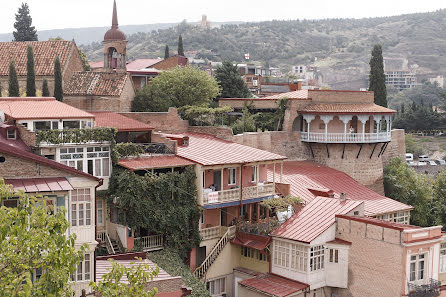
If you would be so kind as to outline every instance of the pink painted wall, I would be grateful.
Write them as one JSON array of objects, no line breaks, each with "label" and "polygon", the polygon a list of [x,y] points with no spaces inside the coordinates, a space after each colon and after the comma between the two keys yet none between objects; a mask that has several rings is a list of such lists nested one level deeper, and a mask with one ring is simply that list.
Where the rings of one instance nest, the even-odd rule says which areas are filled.
[{"label": "pink painted wall", "polygon": [[219,214],[220,209],[205,209],[204,212],[204,224],[201,224],[201,228],[207,228],[216,226],[220,226],[220,212]]}]

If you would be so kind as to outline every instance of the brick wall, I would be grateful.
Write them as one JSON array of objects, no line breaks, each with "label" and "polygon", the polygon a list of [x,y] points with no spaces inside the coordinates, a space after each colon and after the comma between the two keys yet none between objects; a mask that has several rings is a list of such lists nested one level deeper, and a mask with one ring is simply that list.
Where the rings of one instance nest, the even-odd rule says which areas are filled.
[{"label": "brick wall", "polygon": [[177,109],[171,107],[168,112],[120,112],[120,114],[139,121],[150,125],[154,127],[155,131],[162,131],[168,133],[185,133],[188,129],[188,122],[180,118],[178,114]]},{"label": "brick wall", "polygon": [[402,284],[403,268],[404,270],[403,255],[404,250],[400,243],[400,231],[364,223],[341,218],[337,218],[337,227],[336,234],[338,238],[352,242],[352,245],[349,252],[349,278],[348,289],[333,289],[333,293],[337,293],[340,297],[355,296],[379,297],[386,296],[401,296],[403,291]]},{"label": "brick wall", "polygon": [[0,153],[0,155],[5,157],[5,162],[0,164],[0,176],[3,178],[25,178],[48,177],[68,177],[75,176],[71,173],[52,168],[48,166],[39,164],[33,161],[28,160],[19,158],[8,154]]},{"label": "brick wall", "polygon": [[331,90],[309,90],[308,98],[312,98],[313,102],[338,103],[374,103],[374,96],[373,92],[355,91]]},{"label": "brick wall", "polygon": [[388,164],[388,163],[392,158],[399,157],[403,158],[404,161],[405,159],[406,148],[405,145],[405,131],[402,129],[394,129],[391,133],[392,141],[390,142],[383,155],[383,162],[384,166]]},{"label": "brick wall", "polygon": [[36,145],[36,136],[35,132],[32,132],[28,130],[23,125],[19,124],[17,126],[20,139],[28,146],[31,147],[35,147]]},{"label": "brick wall", "polygon": [[[63,85],[68,81],[73,74],[75,72],[80,71],[84,71],[83,65],[76,45],[73,41],[72,46],[72,50],[69,57],[67,62],[65,66],[64,64],[62,69]],[[52,94],[54,90],[54,84],[51,90],[50,88],[50,93]]]}]

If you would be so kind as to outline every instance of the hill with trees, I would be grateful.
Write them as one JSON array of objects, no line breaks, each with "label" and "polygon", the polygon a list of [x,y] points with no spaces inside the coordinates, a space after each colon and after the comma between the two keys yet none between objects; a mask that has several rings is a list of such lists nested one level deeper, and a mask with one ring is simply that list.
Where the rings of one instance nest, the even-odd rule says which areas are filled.
[{"label": "hill with trees", "polygon": [[[399,57],[408,59],[410,67],[423,75],[430,75],[446,72],[446,9],[434,12],[410,14],[388,17],[353,19],[343,19],[272,21],[223,25],[206,30],[201,29],[194,25],[183,22],[176,26],[144,33],[127,34],[128,44],[128,58],[146,58],[163,57],[166,44],[172,49],[177,49],[178,34],[182,35],[186,54],[193,52],[196,53],[195,57],[215,61],[227,61],[244,62],[244,54],[249,52],[251,60],[264,65],[283,67],[283,70],[290,70],[292,65],[300,64],[317,66],[321,71],[324,80],[331,88],[346,89],[355,89],[367,86],[371,50],[376,43],[382,44],[383,57]],[[81,47],[92,61],[102,59],[102,45],[99,41]]]}]

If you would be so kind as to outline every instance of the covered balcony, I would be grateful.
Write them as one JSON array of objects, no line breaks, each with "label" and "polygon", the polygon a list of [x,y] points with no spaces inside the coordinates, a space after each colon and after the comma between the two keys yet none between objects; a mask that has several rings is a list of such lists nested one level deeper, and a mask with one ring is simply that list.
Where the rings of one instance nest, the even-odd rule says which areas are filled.
[{"label": "covered balcony", "polygon": [[365,115],[327,115],[305,114],[301,116],[303,123],[301,131],[301,141],[307,142],[326,143],[379,143],[391,141],[391,115],[375,115],[371,114]]}]

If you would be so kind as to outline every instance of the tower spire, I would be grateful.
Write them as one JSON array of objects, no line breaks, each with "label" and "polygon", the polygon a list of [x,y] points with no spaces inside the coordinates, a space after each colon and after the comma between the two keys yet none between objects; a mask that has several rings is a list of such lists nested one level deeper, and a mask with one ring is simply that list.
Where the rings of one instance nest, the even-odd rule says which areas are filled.
[{"label": "tower spire", "polygon": [[117,15],[116,0],[114,0],[113,10],[112,23],[112,28],[118,28],[118,20]]}]

